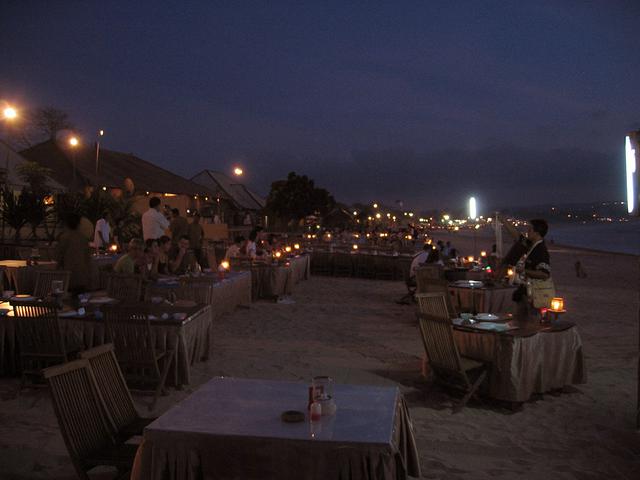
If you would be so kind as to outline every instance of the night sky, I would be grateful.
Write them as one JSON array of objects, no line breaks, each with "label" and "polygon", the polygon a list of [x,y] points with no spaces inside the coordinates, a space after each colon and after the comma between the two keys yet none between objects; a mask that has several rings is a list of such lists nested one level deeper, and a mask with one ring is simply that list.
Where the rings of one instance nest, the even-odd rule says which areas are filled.
[{"label": "night sky", "polygon": [[248,183],[261,194],[268,193],[270,183],[292,170],[309,175],[341,201],[404,202],[404,206],[417,209],[462,207],[471,193],[477,196],[481,207],[624,199],[624,134],[640,127],[640,1],[483,2],[478,0],[443,2],[289,2],[226,2],[2,1],[0,8],[0,99],[24,108],[49,105],[68,111],[86,140],[99,128],[106,129],[105,148],[134,153],[188,178],[205,168],[229,172],[236,162],[245,167]]}]

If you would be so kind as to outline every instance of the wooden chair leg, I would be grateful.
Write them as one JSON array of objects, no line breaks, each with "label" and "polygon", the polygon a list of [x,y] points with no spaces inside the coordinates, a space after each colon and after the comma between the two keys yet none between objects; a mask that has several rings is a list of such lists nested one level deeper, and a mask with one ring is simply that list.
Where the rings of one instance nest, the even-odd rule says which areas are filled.
[{"label": "wooden chair leg", "polygon": [[150,404],[148,408],[150,412],[154,410],[159,396],[164,390],[165,385],[169,370],[172,363],[172,359],[175,352],[172,351],[165,355],[165,362],[163,366],[163,370],[151,404]]},{"label": "wooden chair leg", "polygon": [[486,377],[487,373],[486,371],[483,371],[476,380],[471,386],[468,391],[463,398],[459,403],[454,409],[454,413],[461,411],[466,405],[466,404],[473,394],[474,395],[477,389],[482,383]]}]

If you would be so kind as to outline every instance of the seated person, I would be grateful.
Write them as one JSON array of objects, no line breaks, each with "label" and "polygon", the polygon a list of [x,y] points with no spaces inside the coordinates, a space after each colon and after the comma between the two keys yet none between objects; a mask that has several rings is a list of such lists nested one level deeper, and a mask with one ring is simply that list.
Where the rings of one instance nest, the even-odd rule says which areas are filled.
[{"label": "seated person", "polygon": [[228,247],[224,258],[227,260],[238,257],[242,255],[241,249],[243,244],[245,240],[243,236],[238,236],[234,238],[234,243]]},{"label": "seated person", "polygon": [[157,269],[157,273],[160,275],[170,275],[169,266],[169,258],[168,256],[172,246],[170,237],[163,235],[158,241],[159,251]]},{"label": "seated person", "polygon": [[416,254],[413,258],[410,268],[409,273],[409,277],[415,285],[415,278],[417,269],[423,264],[427,262],[428,259],[431,252],[434,251],[432,246],[426,243],[423,246],[423,251]]},{"label": "seated person", "polygon": [[169,254],[169,269],[172,274],[182,275],[194,269],[196,262],[195,256],[193,252],[190,248],[189,237],[184,234],[179,240],[177,245],[172,248]]},{"label": "seated person", "polygon": [[440,251],[437,249],[432,249],[427,258],[425,263],[428,264],[432,264],[444,266],[444,264],[442,260],[440,255]]},{"label": "seated person", "polygon": [[141,239],[133,238],[128,245],[127,253],[120,258],[116,263],[114,267],[114,272],[117,273],[133,274],[139,271],[137,265],[143,256],[144,245]]}]

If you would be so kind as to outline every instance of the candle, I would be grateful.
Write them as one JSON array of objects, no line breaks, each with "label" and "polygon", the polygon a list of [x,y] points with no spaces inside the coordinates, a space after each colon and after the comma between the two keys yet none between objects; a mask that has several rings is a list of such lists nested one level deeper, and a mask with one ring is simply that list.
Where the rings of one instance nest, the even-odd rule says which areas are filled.
[{"label": "candle", "polygon": [[467,260],[471,263],[474,262],[474,257],[472,256],[468,256]]},{"label": "candle", "polygon": [[353,250],[357,250],[358,249],[358,245],[357,244],[353,244],[353,247],[352,245]]},{"label": "candle", "polygon": [[286,246],[285,249],[286,252],[289,253],[293,250],[292,249],[291,246]]},{"label": "candle", "polygon": [[280,251],[276,251],[275,253],[275,257],[278,259],[280,258],[282,254],[281,253]]},{"label": "candle", "polygon": [[294,243],[294,248],[295,250],[299,250],[300,248],[300,246],[297,242],[295,245]]},{"label": "candle", "polygon": [[550,310],[555,312],[559,312],[564,310],[564,302],[563,298],[559,297],[553,297],[551,301],[551,308]]},{"label": "candle", "polygon": [[480,256],[482,257],[486,257],[487,255],[486,251],[481,251]]}]

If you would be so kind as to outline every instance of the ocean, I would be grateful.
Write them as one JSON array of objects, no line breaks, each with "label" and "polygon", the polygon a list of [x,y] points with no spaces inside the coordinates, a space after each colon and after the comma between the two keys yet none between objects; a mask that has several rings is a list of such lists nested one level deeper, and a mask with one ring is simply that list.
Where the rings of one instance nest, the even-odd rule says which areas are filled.
[{"label": "ocean", "polygon": [[560,244],[618,253],[640,255],[640,218],[630,218],[628,222],[597,222],[582,224],[563,223],[559,224],[551,224],[546,238],[548,245],[552,242]]}]

